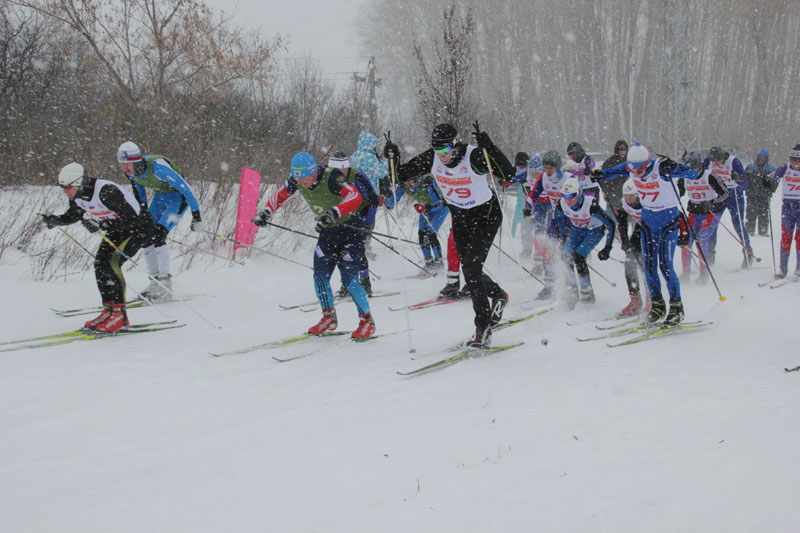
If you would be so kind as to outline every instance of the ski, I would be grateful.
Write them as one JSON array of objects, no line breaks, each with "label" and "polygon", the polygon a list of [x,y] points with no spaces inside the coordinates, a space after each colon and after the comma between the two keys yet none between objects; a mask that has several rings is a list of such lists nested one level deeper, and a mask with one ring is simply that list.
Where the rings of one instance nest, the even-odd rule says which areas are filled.
[{"label": "ski", "polygon": [[522,342],[499,346],[492,346],[484,348],[475,348],[471,347],[463,350],[458,354],[427,365],[407,372],[397,371],[397,374],[403,376],[414,376],[450,366],[458,362],[474,357],[479,357],[515,348],[525,344]]},{"label": "ski", "polygon": [[252,352],[257,350],[278,348],[284,346],[307,340],[327,337],[347,335],[351,333],[350,331],[331,331],[318,335],[314,335],[307,333],[295,336],[268,342],[232,350],[223,352],[209,352],[209,354],[215,357],[220,357],[230,355],[234,355]]},{"label": "ski", "polygon": [[[492,331],[495,332],[521,323],[544,314],[552,310],[551,306],[546,308],[540,309],[530,314],[513,319],[504,320],[492,328]],[[446,351],[456,351],[462,349],[467,345],[468,341],[461,341],[450,348]]]},{"label": "ski", "polygon": [[663,325],[657,329],[649,331],[641,335],[616,344],[607,344],[608,347],[615,347],[624,346],[641,342],[654,339],[661,336],[674,333],[701,328],[711,325],[714,322],[697,322],[693,323],[680,323],[675,325],[665,326]]},{"label": "ski", "polygon": [[800,366],[796,366],[796,367],[789,369],[791,368],[785,368],[785,372],[787,372],[787,373],[800,371]]},{"label": "ski", "polygon": [[800,280],[800,278],[793,277],[791,278],[787,277],[787,278],[778,281],[769,285],[771,289],[776,289],[788,284],[793,283],[794,283]]},{"label": "ski", "polygon": [[[62,317],[71,317],[101,312],[104,306],[100,305],[74,309],[65,310],[51,309],[53,312]],[[177,298],[157,300],[152,304],[164,304],[189,301],[205,295],[200,294]],[[126,302],[126,309],[133,309],[147,306],[151,304],[144,300],[139,298]]]},{"label": "ski", "polygon": [[32,344],[25,344],[8,347],[0,350],[0,352],[8,352],[27,349],[56,346],[67,344],[74,342],[95,340],[105,338],[123,336],[142,333],[160,331],[183,327],[187,324],[168,323],[163,325],[156,325],[149,327],[141,327],[146,325],[144,325],[126,330],[114,332],[81,331],[76,335],[65,336],[48,339],[44,342],[40,342]]},{"label": "ski", "polygon": [[[302,304],[288,305],[279,304],[279,307],[284,310],[289,310],[298,309],[306,307],[315,307],[319,305],[319,301],[317,300],[311,302],[307,302]],[[377,292],[368,298],[379,298],[392,296],[400,294],[399,292]],[[352,300],[352,299],[349,295],[342,297],[335,297],[333,302],[337,303],[345,301]]]},{"label": "ski", "polygon": [[430,307],[444,305],[466,300],[466,298],[459,297],[439,296],[434,298],[415,303],[407,306],[397,307],[388,306],[390,311],[413,310],[424,309]]},{"label": "ski", "polygon": [[[272,356],[273,359],[278,362],[287,362],[305,358],[315,354],[324,349],[328,349],[331,347],[327,346],[322,348],[301,354],[285,357]],[[349,338],[348,341],[358,343],[368,342],[368,341],[387,336],[406,332],[406,330],[399,331],[379,334],[361,339]]]},{"label": "ski", "polygon": [[575,339],[581,342],[591,341],[614,337],[632,334],[641,331],[641,330],[654,329],[661,327],[660,323],[654,323],[638,322],[631,326],[625,326],[620,329],[604,330],[606,332],[596,336],[581,338],[579,337]]},{"label": "ski", "polygon": [[[74,330],[36,337],[32,337],[9,341],[0,342],[0,345],[4,345],[17,344],[25,342],[31,342],[71,337],[94,332],[92,330],[80,329],[78,330]],[[173,324],[177,322],[176,320],[170,320],[168,321],[154,322],[130,325],[128,330],[136,330],[138,329]]]},{"label": "ski", "polygon": [[604,331],[615,329],[624,326],[637,323],[641,321],[643,317],[638,316],[634,317],[629,317],[625,319],[621,319],[617,318],[617,320],[622,320],[612,325],[602,325],[596,324],[595,327],[597,330]]}]

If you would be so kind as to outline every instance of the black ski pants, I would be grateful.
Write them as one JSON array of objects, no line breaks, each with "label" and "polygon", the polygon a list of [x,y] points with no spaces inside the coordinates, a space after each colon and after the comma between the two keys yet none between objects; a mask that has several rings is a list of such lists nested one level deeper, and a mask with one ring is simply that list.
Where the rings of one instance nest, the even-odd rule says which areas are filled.
[{"label": "black ski pants", "polygon": [[116,248],[103,238],[95,256],[94,266],[97,286],[100,293],[102,302],[110,302],[120,304],[126,302],[126,285],[122,270],[122,266],[128,259],[132,257],[143,247],[149,245],[151,240],[152,228],[145,226],[134,231],[120,234],[113,232],[106,236],[115,244]]}]

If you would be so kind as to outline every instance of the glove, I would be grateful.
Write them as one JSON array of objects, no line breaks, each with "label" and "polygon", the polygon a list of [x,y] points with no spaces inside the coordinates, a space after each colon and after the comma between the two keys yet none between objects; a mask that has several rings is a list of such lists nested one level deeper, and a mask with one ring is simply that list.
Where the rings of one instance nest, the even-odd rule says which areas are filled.
[{"label": "glove", "polygon": [[726,203],[725,201],[721,202],[712,201],[711,206],[711,211],[714,213],[720,213],[724,210],[726,206],[727,201]]},{"label": "glove", "polygon": [[107,220],[99,220],[89,218],[91,219],[81,219],[82,224],[90,233],[94,233],[100,230],[107,232],[111,226],[111,222]]},{"label": "glove", "polygon": [[252,223],[259,227],[266,227],[271,219],[272,214],[269,210],[265,209],[252,218]]},{"label": "glove", "polygon": [[475,138],[478,148],[482,149],[486,149],[491,148],[493,144],[489,136],[486,132],[482,131],[474,131],[472,133]]},{"label": "glove", "polygon": [[384,147],[383,153],[385,158],[391,160],[395,160],[399,158],[400,152],[399,148],[394,142],[388,141]]},{"label": "glove", "polygon": [[597,182],[601,180],[602,179],[604,175],[602,171],[603,170],[597,170],[593,169],[588,172],[588,175],[593,182]]},{"label": "glove", "polygon": [[339,217],[338,213],[335,209],[331,208],[316,217],[316,231],[319,232],[323,229],[327,228],[333,225]]},{"label": "glove", "polygon": [[48,214],[42,214],[41,216],[43,221],[48,229],[52,229],[55,227],[60,225],[58,222],[58,218],[56,215]]},{"label": "glove", "polygon": [[685,247],[689,244],[690,240],[690,237],[688,233],[680,233],[678,237],[677,244],[680,247]]},{"label": "glove", "polygon": [[771,190],[772,188],[772,183],[769,177],[765,177],[762,181],[763,186],[768,189]]},{"label": "glove", "polygon": [[523,217],[528,217],[532,216],[532,207],[525,205],[522,210]]},{"label": "glove", "polygon": [[598,252],[598,257],[601,261],[605,261],[609,259],[611,250],[611,246],[607,246]]},{"label": "glove", "polygon": [[201,216],[199,211],[192,211],[192,217],[193,219],[190,225],[190,230],[196,232],[205,232],[205,226],[202,221]]},{"label": "glove", "polygon": [[501,182],[504,187],[509,187],[511,185],[511,181],[509,180],[505,180]]},{"label": "glove", "polygon": [[414,209],[418,212],[416,213],[422,214],[426,212],[426,207],[424,204],[418,203],[414,203]]},{"label": "glove", "polygon": [[385,205],[386,197],[383,195],[378,195],[378,207],[381,207]]},{"label": "glove", "polygon": [[673,160],[666,156],[662,156],[661,161],[660,167],[665,173],[670,174],[675,171],[677,167],[677,163]]}]

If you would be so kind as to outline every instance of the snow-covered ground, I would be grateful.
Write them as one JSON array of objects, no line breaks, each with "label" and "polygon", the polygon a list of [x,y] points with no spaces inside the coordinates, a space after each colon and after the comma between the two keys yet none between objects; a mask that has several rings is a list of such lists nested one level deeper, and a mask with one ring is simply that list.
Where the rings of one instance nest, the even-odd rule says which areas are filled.
[{"label": "snow-covered ground", "polygon": [[[596,334],[591,323],[570,327],[565,322],[610,316],[627,302],[621,263],[592,261],[592,265],[619,285],[615,289],[594,275],[598,303],[591,311],[555,312],[495,334],[495,344],[524,340],[524,346],[412,379],[396,375],[442,357],[441,350],[472,334],[471,307],[466,302],[409,313],[414,355],[405,332],[356,345],[343,338],[318,339],[274,350],[217,358],[207,354],[299,334],[318,319],[318,312],[284,311],[277,306],[314,300],[311,271],[263,256],[252,256],[244,266],[199,265],[174,277],[178,294],[206,293],[197,300],[130,311],[132,322],[162,321],[165,313],[188,324],[182,329],[0,354],[0,531],[18,532],[412,531],[794,532],[800,530],[796,507],[800,497],[800,373],[785,374],[784,367],[800,366],[800,354],[793,332],[800,283],[773,290],[756,285],[772,276],[769,239],[753,237],[755,251],[763,260],[754,271],[735,272],[742,259],[737,243],[722,229],[715,272],[726,301],[720,302],[713,285],[684,285],[687,320],[714,320],[712,328],[621,348],[608,348],[603,341],[578,342],[575,337]],[[48,309],[98,304],[92,273],[52,282],[31,282],[28,259],[7,250],[0,265],[0,290],[4,296],[0,341],[78,328],[86,317],[60,318]],[[520,316],[540,287],[513,264],[492,254],[486,266],[512,294],[507,317]],[[411,275],[410,267],[388,251],[373,262],[376,290],[403,290],[402,274]],[[387,310],[406,301],[402,295],[371,300],[379,333],[406,329],[406,314]],[[408,303],[431,297],[444,285],[442,279],[404,281]],[[353,304],[338,305],[341,329],[357,325]],[[314,356],[279,364],[271,356],[315,350]],[[127,273],[129,284],[140,289],[147,283],[143,270]],[[310,264],[308,247],[292,257]],[[220,327],[213,329],[196,312]]]}]

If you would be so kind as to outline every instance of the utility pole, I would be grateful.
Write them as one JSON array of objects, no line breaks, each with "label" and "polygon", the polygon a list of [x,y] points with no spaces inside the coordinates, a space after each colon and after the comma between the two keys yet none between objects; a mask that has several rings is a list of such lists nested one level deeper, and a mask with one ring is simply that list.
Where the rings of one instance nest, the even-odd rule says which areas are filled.
[{"label": "utility pole", "polygon": [[697,72],[699,67],[696,62],[697,52],[697,0],[665,0],[665,21],[666,25],[665,38],[667,115],[662,132],[663,147],[671,149],[672,157],[677,158],[682,155],[683,151],[698,147],[698,122],[692,108],[693,94],[697,89]]},{"label": "utility pole", "polygon": [[375,91],[376,87],[380,87],[382,83],[380,78],[376,78],[375,56],[369,58],[366,76],[360,76],[354,72],[354,81],[366,84],[365,91],[367,102],[366,108],[369,119],[367,126],[368,131],[374,132],[377,131],[377,106],[375,98]]}]

